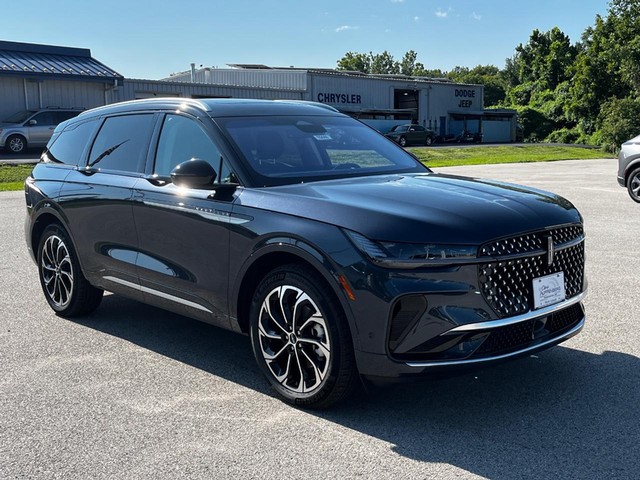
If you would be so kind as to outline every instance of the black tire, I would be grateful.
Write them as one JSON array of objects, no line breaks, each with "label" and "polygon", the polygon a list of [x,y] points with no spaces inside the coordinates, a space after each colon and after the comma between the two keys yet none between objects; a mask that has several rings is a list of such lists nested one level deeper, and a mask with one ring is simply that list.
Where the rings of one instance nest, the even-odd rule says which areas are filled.
[{"label": "black tire", "polygon": [[329,407],[350,397],[361,385],[355,361],[351,336],[345,315],[338,301],[320,276],[312,269],[300,265],[292,264],[280,267],[270,272],[259,284],[253,298],[250,310],[250,332],[253,351],[258,364],[272,386],[284,401],[297,406],[320,409]]},{"label": "black tire", "polygon": [[8,137],[5,142],[5,150],[10,153],[17,154],[24,153],[27,148],[27,142],[25,138],[20,135],[15,134]]},{"label": "black tire", "polygon": [[433,138],[431,136],[427,136],[425,141],[425,145],[428,146],[430,146],[433,142]]},{"label": "black tire", "polygon": [[66,231],[59,225],[50,225],[44,231],[39,243],[37,253],[39,278],[44,295],[51,308],[60,316],[69,318],[88,314],[94,311],[100,304],[103,294],[103,290],[93,287],[86,279],[81,270],[76,253]]},{"label": "black tire", "polygon": [[636,202],[640,203],[640,168],[638,168],[632,171],[627,180],[627,190],[631,198]]},{"label": "black tire", "polygon": [[398,141],[399,145],[403,147],[405,147],[407,145],[407,141],[405,137],[403,136],[401,136]]}]

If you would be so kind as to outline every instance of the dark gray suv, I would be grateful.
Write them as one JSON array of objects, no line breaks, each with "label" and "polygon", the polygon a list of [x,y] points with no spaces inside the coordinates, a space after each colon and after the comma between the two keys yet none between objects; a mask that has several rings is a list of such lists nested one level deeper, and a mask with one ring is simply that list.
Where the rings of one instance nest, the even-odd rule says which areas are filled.
[{"label": "dark gray suv", "polygon": [[374,382],[399,380],[494,363],[551,347],[579,333],[585,322],[584,234],[581,216],[569,201],[551,193],[500,182],[433,173],[390,139],[352,118],[320,106],[291,102],[221,99],[202,100],[156,99],[123,103],[91,110],[59,126],[26,185],[26,240],[37,266],[45,299],[60,317],[87,315],[97,308],[105,290],[249,335],[257,363],[278,394],[288,402],[310,407],[326,407],[350,396],[363,377]]}]

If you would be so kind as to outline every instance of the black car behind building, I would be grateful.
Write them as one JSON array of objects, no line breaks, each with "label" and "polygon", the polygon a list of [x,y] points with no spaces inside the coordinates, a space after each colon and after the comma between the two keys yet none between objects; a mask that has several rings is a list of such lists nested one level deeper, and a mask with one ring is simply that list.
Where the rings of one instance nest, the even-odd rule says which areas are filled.
[{"label": "black car behind building", "polygon": [[375,380],[400,379],[494,362],[548,348],[578,333],[584,324],[584,235],[581,216],[567,200],[546,192],[508,184],[432,173],[397,145],[355,120],[322,107],[294,102],[156,99],[118,104],[89,111],[59,126],[26,185],[28,246],[36,260],[46,300],[62,316],[87,315],[99,305],[103,289],[249,335],[258,364],[274,388],[287,401],[305,406],[326,407],[345,398],[359,385],[360,375]]}]

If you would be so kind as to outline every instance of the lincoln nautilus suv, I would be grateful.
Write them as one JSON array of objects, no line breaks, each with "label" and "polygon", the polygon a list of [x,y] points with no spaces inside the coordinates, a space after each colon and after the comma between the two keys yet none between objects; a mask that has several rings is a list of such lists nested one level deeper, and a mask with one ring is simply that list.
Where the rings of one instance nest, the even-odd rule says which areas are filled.
[{"label": "lincoln nautilus suv", "polygon": [[434,173],[395,143],[356,120],[327,107],[306,102],[223,99],[154,99],[116,104],[87,111],[59,125],[26,184],[26,242],[38,268],[43,293],[49,305],[61,317],[87,316],[98,307],[105,290],[249,336],[257,363],[270,384],[285,401],[305,407],[325,408],[349,397],[364,380],[377,384],[458,371],[525,355],[556,345],[578,333],[585,323],[584,230],[581,216],[570,202],[552,193],[502,182]]}]

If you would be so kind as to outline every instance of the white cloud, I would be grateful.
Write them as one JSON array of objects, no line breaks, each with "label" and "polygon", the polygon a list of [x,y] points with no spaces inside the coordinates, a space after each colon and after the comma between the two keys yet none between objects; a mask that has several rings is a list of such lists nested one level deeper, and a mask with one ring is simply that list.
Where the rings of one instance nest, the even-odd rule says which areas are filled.
[{"label": "white cloud", "polygon": [[447,11],[443,11],[442,9],[438,9],[437,11],[436,9],[435,15],[440,18],[445,18],[447,17],[449,12]]},{"label": "white cloud", "polygon": [[338,27],[334,30],[337,32],[339,32],[351,30],[356,30],[360,28],[356,26],[344,25],[342,26]]},{"label": "white cloud", "polygon": [[479,21],[483,18],[482,17],[481,15],[476,13],[477,12],[472,12],[472,18]]},{"label": "white cloud", "polygon": [[391,0],[391,3],[403,3],[406,1],[404,0]]},{"label": "white cloud", "polygon": [[419,21],[421,17],[417,16],[415,16],[414,19],[415,22],[418,22]]}]

